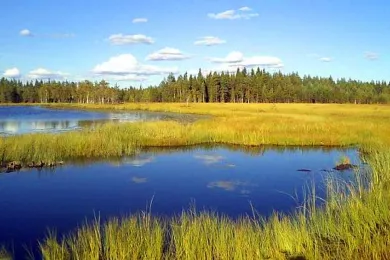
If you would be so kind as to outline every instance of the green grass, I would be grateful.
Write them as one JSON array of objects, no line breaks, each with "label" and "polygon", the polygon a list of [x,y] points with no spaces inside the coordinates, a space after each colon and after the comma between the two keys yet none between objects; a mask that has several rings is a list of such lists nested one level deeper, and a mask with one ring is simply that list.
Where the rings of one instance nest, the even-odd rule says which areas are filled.
[{"label": "green grass", "polygon": [[176,122],[149,122],[115,125],[106,125],[94,130],[86,130],[58,135],[52,134],[36,134],[0,139],[0,152],[5,160],[63,160],[75,158],[88,158],[130,155],[141,149],[208,143],[220,143],[246,145],[261,145],[340,146],[359,145],[362,155],[372,169],[369,175],[356,173],[356,185],[329,179],[327,201],[323,207],[316,207],[315,191],[309,193],[304,204],[296,213],[287,216],[276,213],[267,220],[255,215],[234,220],[211,212],[199,212],[191,209],[174,218],[161,220],[144,213],[102,223],[98,220],[84,225],[65,237],[59,239],[52,233],[39,245],[45,259],[222,259],[390,259],[390,140],[390,106],[287,104],[189,104],[126,104],[109,106],[65,106],[74,108],[99,109],[137,109],[213,115],[213,117],[190,124],[183,124]]}]

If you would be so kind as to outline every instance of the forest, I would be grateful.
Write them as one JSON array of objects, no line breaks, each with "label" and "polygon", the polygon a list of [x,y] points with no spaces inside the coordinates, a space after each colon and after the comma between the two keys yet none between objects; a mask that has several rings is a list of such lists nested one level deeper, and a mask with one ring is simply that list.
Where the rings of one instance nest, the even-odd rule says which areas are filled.
[{"label": "forest", "polygon": [[76,82],[66,81],[46,80],[25,81],[4,78],[0,79],[0,103],[95,103],[99,104],[131,102],[156,102],[233,103],[332,103],[383,104],[390,103],[390,82],[382,81],[376,81],[366,82],[343,78],[335,80],[331,77],[323,77],[301,76],[297,73],[284,74],[279,71],[272,73],[258,68],[249,70],[245,68],[232,73],[224,72],[211,72],[206,75],[199,69],[198,75],[191,75],[187,73],[177,76],[170,74],[157,86],[141,87],[130,86],[122,89],[116,85],[112,86],[105,80],[95,82],[89,81]]}]

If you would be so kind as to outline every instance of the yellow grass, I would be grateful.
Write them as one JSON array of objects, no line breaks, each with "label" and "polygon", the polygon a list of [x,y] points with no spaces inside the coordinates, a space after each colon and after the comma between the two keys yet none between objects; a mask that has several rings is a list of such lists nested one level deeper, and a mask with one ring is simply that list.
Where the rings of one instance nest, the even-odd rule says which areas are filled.
[{"label": "yellow grass", "polygon": [[390,142],[390,136],[388,132],[390,128],[390,106],[382,105],[350,105],[320,104],[188,104],[153,104],[91,105],[50,104],[51,107],[81,108],[88,109],[147,110],[211,115],[211,117],[199,120],[191,124],[176,122],[150,122],[128,123],[114,125],[108,124],[94,130],[86,129],[82,131],[62,134],[32,134],[0,139],[0,151],[3,161],[19,160],[26,162],[34,160],[64,160],[79,157],[103,157],[129,155],[134,153],[138,148],[153,146],[171,146],[188,145],[204,143],[219,143],[249,145],[257,145],[342,146],[357,145],[361,147],[370,146],[388,146]]}]

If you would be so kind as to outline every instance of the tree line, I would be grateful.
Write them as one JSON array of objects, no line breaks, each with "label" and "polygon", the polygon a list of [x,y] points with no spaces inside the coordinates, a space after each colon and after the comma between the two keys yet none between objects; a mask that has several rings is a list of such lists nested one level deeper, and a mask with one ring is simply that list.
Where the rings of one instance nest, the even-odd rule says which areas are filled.
[{"label": "tree line", "polygon": [[390,82],[382,81],[375,81],[367,82],[343,78],[335,80],[331,77],[323,77],[301,76],[297,73],[283,74],[279,72],[272,73],[258,68],[249,70],[245,68],[234,73],[220,72],[210,72],[205,76],[200,69],[197,75],[191,75],[187,73],[177,76],[171,74],[157,86],[139,87],[130,86],[126,88],[120,88],[116,85],[112,86],[104,80],[98,82],[84,81],[80,82],[60,81],[46,81],[38,80],[25,82],[18,80],[2,78],[0,82],[0,103],[49,103],[53,102],[72,103],[98,103],[102,104],[109,103],[134,102],[183,102],[206,103],[210,102],[233,103],[315,103],[357,103],[361,104],[382,103],[390,103]]}]

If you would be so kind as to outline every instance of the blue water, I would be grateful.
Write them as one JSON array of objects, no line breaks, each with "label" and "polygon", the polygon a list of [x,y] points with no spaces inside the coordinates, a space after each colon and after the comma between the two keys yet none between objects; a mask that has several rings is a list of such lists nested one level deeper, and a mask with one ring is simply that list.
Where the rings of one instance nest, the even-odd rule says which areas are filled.
[{"label": "blue water", "polygon": [[100,112],[83,110],[59,109],[53,109],[36,106],[0,106],[0,135],[6,135],[21,134],[37,132],[60,132],[80,129],[84,127],[91,127],[108,122],[129,122],[151,120],[177,119],[181,116],[170,113],[160,113],[133,111],[134,112],[120,112],[104,111]]},{"label": "blue water", "polygon": [[[37,240],[44,238],[48,228],[55,228],[59,234],[66,234],[88,219],[100,216],[103,221],[110,217],[126,215],[144,210],[153,198],[152,215],[174,216],[195,203],[197,210],[208,209],[235,218],[241,215],[252,215],[251,204],[261,216],[269,216],[274,211],[289,213],[301,205],[305,193],[314,182],[318,196],[325,197],[325,179],[329,177],[340,178],[346,181],[351,181],[354,174],[352,171],[342,173],[329,171],[344,154],[350,157],[354,163],[359,164],[359,157],[355,149],[288,149],[278,148],[256,149],[233,147],[195,147],[191,148],[145,151],[134,157],[96,162],[76,162],[51,170],[27,170],[15,173],[0,174],[0,245],[13,245],[18,260],[25,255],[23,245],[33,249],[37,247]],[[312,172],[296,171],[303,168]]]}]

